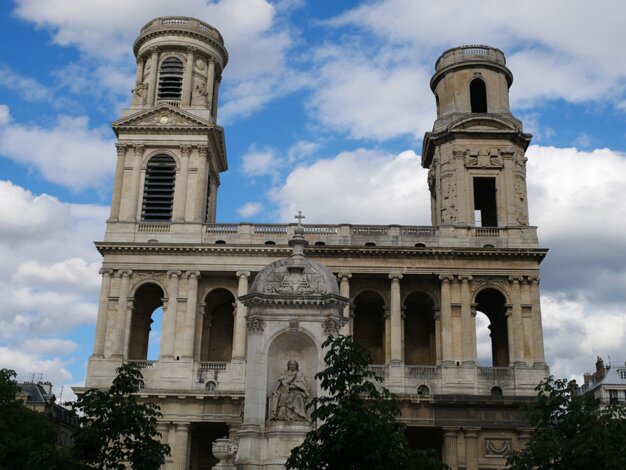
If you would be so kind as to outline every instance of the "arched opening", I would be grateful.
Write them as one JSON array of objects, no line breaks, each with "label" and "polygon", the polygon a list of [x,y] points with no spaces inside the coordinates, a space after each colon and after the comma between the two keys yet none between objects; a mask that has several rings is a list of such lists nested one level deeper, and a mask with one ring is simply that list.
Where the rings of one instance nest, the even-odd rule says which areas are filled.
[{"label": "arched opening", "polygon": [[228,437],[228,426],[222,422],[207,422],[203,423],[192,423],[190,427],[189,450],[189,467],[185,468],[196,470],[208,470],[214,467],[220,461],[212,454],[212,444],[218,439]]},{"label": "arched opening", "polygon": [[376,243],[374,242],[366,242],[364,246],[371,247],[377,246],[376,245]]},{"label": "arched opening", "polygon": [[404,331],[405,339],[404,343],[405,353],[405,364],[410,365],[436,365],[436,341],[434,311],[434,305],[431,297],[422,292],[416,292],[408,296],[405,302],[405,308]]},{"label": "arched opening", "polygon": [[[134,295],[133,304],[133,311],[132,315],[128,349],[128,360],[154,360],[158,359],[158,345],[160,341],[160,321],[154,321],[156,316],[162,316],[162,311],[164,292],[157,284],[151,283],[147,283],[138,288]],[[152,338],[152,346],[150,343]]]},{"label": "arched opening", "polygon": [[371,291],[367,291],[358,295],[354,301],[355,309],[354,313],[353,334],[355,341],[364,347],[370,354],[372,364],[385,364],[384,338],[385,334],[384,321],[384,299],[378,294]]},{"label": "arched opening", "polygon": [[479,363],[484,363],[489,359],[488,352],[490,348],[491,364],[494,367],[509,367],[509,359],[508,336],[506,313],[506,299],[497,289],[485,289],[478,294],[476,298],[476,311],[485,315],[487,321],[479,319],[477,314],[477,339],[478,357]]},{"label": "arched opening", "polygon": [[142,211],[142,220],[149,221],[167,221],[171,220],[174,195],[174,189],[176,169],[176,164],[173,158],[167,155],[158,155],[151,158],[148,163],[146,169],[143,198]]},{"label": "arched opening", "polygon": [[234,309],[235,299],[230,291],[223,289],[216,289],[208,294],[205,300],[200,349],[200,361],[219,362],[230,362],[232,358],[232,350],[234,319]]},{"label": "arched opening", "polygon": [[418,395],[428,396],[430,393],[428,386],[424,385],[420,385],[417,390]]},{"label": "arched opening", "polygon": [[326,244],[325,242],[321,241],[317,241],[313,244],[316,246],[325,246]]},{"label": "arched opening", "polygon": [[164,59],[159,70],[159,77],[158,100],[176,101],[180,101],[182,92],[183,70],[183,64],[181,60],[175,57],[169,57]]},{"label": "arched opening", "polygon": [[473,113],[487,113],[487,99],[486,86],[484,81],[480,78],[476,78],[470,82],[470,89],[471,111]]},{"label": "arched opening", "polygon": [[501,397],[503,396],[503,392],[501,388],[497,386],[493,386],[490,391],[490,395],[493,397]]}]

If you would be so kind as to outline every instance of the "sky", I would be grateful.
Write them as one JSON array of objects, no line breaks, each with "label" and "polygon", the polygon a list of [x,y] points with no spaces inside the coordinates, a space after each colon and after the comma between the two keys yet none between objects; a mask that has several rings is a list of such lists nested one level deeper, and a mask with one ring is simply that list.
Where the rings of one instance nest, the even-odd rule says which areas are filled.
[{"label": "sky", "polygon": [[466,44],[488,44],[504,51],[515,79],[510,91],[512,111],[534,137],[527,152],[530,223],[537,226],[541,246],[551,249],[541,267],[542,305],[546,355],[554,375],[571,378],[593,369],[597,354],[619,365],[626,360],[626,51],[626,3],[601,0],[590,2],[565,0],[513,2],[486,0],[469,5],[463,1],[377,0],[367,2],[318,0],[5,0],[0,3],[0,321],[0,366],[17,369],[19,381],[42,377],[52,382],[64,401],[73,397],[69,386],[83,384],[95,330],[101,258],[92,242],[102,240],[110,201],[116,152],[110,124],[130,102],[135,72],[132,44],[143,24],[160,15],[196,16],[221,30],[230,58],[221,84],[218,123],[225,127],[229,170],[222,175],[218,205],[218,222],[291,222],[294,212],[302,210],[310,223],[431,224],[425,171],[419,164],[423,134],[432,129],[436,103],[428,85],[437,58],[445,49]]}]

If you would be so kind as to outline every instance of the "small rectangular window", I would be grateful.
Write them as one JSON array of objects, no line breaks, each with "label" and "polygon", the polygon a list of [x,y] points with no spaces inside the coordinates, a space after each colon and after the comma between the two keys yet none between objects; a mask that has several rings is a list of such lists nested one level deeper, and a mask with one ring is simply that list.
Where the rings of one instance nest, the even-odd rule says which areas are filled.
[{"label": "small rectangular window", "polygon": [[473,179],[474,199],[474,211],[480,213],[480,226],[477,221],[476,226],[489,227],[497,227],[497,214],[496,191],[496,179],[493,177],[476,177]]},{"label": "small rectangular window", "polygon": [[609,402],[612,403],[617,403],[618,401],[618,390],[609,390]]}]

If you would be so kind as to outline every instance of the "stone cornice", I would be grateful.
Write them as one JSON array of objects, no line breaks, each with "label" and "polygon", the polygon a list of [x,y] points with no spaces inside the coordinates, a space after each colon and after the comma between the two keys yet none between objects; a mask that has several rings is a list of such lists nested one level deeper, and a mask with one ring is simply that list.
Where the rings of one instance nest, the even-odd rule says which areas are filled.
[{"label": "stone cornice", "polygon": [[[381,257],[390,258],[424,258],[439,259],[462,258],[487,258],[496,259],[500,258],[533,259],[541,262],[549,250],[541,248],[528,249],[518,248],[416,248],[406,247],[324,246],[307,248],[305,252],[308,256],[317,257],[326,257],[341,256],[375,258]],[[286,247],[259,245],[186,245],[180,244],[150,243],[95,242],[96,247],[102,255],[113,254],[148,253],[156,254],[175,253],[191,255],[210,254],[219,256],[242,255],[261,255],[275,257],[288,257],[291,253],[291,248]]]}]

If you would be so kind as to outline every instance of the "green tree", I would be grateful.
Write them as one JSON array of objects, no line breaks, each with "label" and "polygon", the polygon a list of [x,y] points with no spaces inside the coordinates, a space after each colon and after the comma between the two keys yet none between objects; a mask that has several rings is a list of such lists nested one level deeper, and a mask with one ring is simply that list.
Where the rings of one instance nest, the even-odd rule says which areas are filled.
[{"label": "green tree", "polygon": [[108,391],[93,389],[88,390],[73,404],[73,408],[81,413],[81,429],[75,436],[74,452],[77,457],[91,468],[113,470],[126,470],[125,462],[128,462],[133,470],[157,470],[165,461],[165,457],[171,452],[169,446],[159,441],[160,434],[156,430],[157,419],[162,416],[159,407],[152,403],[139,403],[135,393],[140,389],[143,379],[140,369],[135,364],[124,364],[116,370],[117,375]]},{"label": "green tree", "polygon": [[318,423],[318,427],[309,433],[301,445],[293,449],[286,463],[287,469],[312,470],[356,470],[367,469],[388,470],[412,469],[427,470],[444,468],[434,452],[424,452],[419,456],[409,448],[407,439],[404,433],[405,426],[395,418],[401,413],[395,396],[379,384],[382,380],[369,369],[369,354],[349,336],[330,337],[321,345],[328,349],[325,355],[326,368],[314,377],[320,381],[321,388],[328,394],[313,398],[307,406],[312,409],[311,418]]},{"label": "green tree", "polygon": [[626,409],[620,404],[611,404],[606,407],[600,407],[599,401],[590,394],[579,395],[576,383],[562,379],[555,379],[551,376],[539,384],[537,388],[538,394],[536,402],[529,407],[529,421],[534,430],[526,447],[522,450],[511,454],[508,459],[511,470],[578,470],[589,469],[620,470],[626,468],[626,454],[623,449],[626,442]]},{"label": "green tree", "polygon": [[26,408],[21,401],[16,400],[16,394],[19,390],[16,380],[16,371],[9,369],[0,369],[0,470],[39,470],[43,468],[51,470],[70,470],[79,468],[78,464],[73,460],[67,451],[56,447],[57,431],[53,423],[43,414]]}]

